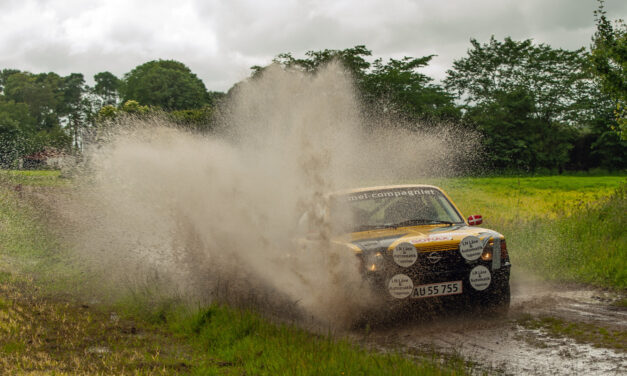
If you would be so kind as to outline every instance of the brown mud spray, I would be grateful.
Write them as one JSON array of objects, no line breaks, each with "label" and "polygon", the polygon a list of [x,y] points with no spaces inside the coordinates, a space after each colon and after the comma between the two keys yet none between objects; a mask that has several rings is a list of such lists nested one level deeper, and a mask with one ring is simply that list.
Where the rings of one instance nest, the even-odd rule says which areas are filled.
[{"label": "brown mud spray", "polygon": [[283,70],[275,66],[267,68],[261,77],[240,83],[221,110],[220,131],[208,136],[199,136],[178,129],[157,118],[145,120],[122,120],[104,140],[87,147],[78,185],[62,208],[67,216],[76,257],[88,271],[90,279],[107,291],[132,292],[153,290],[163,297],[183,297],[192,301],[219,301],[252,308],[285,317],[306,316],[329,325],[343,325],[371,300],[361,281],[360,261],[350,250],[332,246],[327,237],[329,224],[320,216],[319,223],[323,238],[316,246],[299,243],[298,221],[302,214],[322,204],[325,194],[341,188],[397,183],[421,177],[454,174],[457,161],[472,153],[478,144],[474,135],[443,126],[428,132],[409,131],[382,116],[364,116],[350,76],[338,65],[332,64],[315,75]]}]

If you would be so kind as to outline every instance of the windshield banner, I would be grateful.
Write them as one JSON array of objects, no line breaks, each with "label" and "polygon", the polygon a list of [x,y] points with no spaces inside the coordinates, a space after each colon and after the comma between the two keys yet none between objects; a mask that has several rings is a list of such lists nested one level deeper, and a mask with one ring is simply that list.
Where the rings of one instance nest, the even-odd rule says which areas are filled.
[{"label": "windshield banner", "polygon": [[356,193],[348,195],[347,198],[348,202],[355,201],[377,199],[393,197],[410,196],[433,195],[439,194],[438,190],[430,188],[412,188],[408,189],[398,189]]}]

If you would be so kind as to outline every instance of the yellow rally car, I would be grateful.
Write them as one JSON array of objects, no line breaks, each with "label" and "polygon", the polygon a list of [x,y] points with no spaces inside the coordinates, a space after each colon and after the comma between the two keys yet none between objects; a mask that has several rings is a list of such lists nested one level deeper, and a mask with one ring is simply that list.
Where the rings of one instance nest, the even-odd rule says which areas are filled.
[{"label": "yellow rally car", "polygon": [[338,236],[334,240],[349,246],[361,258],[363,274],[374,290],[389,300],[413,300],[456,295],[465,296],[485,307],[506,308],[510,302],[510,292],[509,279],[511,266],[504,236],[494,231],[476,226],[482,223],[482,216],[474,215],[465,219],[446,193],[437,187],[426,185],[398,185],[366,188],[337,192],[330,196],[328,214]]}]

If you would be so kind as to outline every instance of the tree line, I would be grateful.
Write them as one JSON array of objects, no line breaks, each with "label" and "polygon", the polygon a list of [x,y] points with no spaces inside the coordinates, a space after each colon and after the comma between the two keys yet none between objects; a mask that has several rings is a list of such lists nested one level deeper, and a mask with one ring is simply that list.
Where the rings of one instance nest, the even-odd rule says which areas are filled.
[{"label": "tree line", "polygon": [[[612,170],[621,170],[627,168],[627,134],[626,123],[627,80],[625,69],[627,58],[627,29],[622,21],[609,22],[601,1],[595,14],[596,28],[590,49],[566,50],[527,40],[517,41],[507,37],[501,41],[493,37],[483,43],[472,38],[466,55],[456,60],[440,84],[419,71],[429,64],[434,55],[391,59],[372,58],[372,52],[362,45],[340,50],[308,51],[302,59],[288,53],[279,54],[272,62],[286,69],[294,69],[313,74],[330,61],[339,60],[353,76],[365,108],[387,111],[408,120],[402,123],[420,127],[435,127],[443,121],[474,129],[482,135],[484,157],[491,166],[505,170],[578,170],[599,167]],[[172,121],[201,132],[211,131],[214,111],[227,93],[208,91],[203,82],[183,63],[171,60],[156,60],[139,65],[120,78],[109,72],[100,72],[94,76],[94,87],[87,85],[81,73],[62,76],[52,72],[35,74],[7,68],[0,72],[0,165],[4,168],[15,168],[23,158],[46,149],[60,150],[69,153],[80,153],[83,132],[100,126],[124,113],[143,115],[158,112],[168,116]],[[265,67],[253,66],[250,79],[255,79],[263,73]]]}]

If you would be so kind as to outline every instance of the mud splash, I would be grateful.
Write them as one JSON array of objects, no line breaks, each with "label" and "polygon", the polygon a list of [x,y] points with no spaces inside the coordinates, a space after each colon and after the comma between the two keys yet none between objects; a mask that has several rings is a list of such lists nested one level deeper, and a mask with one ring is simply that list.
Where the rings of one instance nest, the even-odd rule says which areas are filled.
[{"label": "mud splash", "polygon": [[458,160],[466,160],[477,148],[477,137],[448,127],[438,127],[426,132],[410,131],[388,119],[364,115],[350,77],[340,66],[332,64],[314,76],[270,66],[260,78],[240,83],[221,110],[221,133],[203,137],[176,129],[162,119],[126,119],[115,125],[102,140],[88,147],[78,186],[58,209],[64,213],[77,259],[95,284],[108,293],[137,293],[145,291],[164,297],[176,296],[195,301],[224,301],[290,317],[308,317],[332,325],[342,325],[369,302],[368,291],[362,288],[359,262],[351,252],[335,247],[329,239],[330,224],[321,216],[317,218],[322,235],[317,243],[299,243],[298,219],[304,213],[323,204],[325,194],[344,187],[396,182],[420,176],[454,174]]}]

